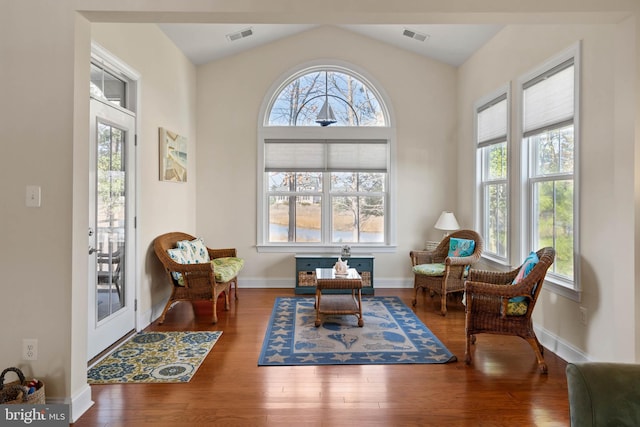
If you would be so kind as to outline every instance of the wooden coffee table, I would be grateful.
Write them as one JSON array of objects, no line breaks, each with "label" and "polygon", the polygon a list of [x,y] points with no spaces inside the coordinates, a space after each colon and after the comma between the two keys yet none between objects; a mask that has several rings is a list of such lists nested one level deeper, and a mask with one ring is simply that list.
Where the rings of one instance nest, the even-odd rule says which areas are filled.
[{"label": "wooden coffee table", "polygon": [[[316,271],[316,292],[315,301],[316,315],[315,326],[318,327],[322,324],[321,318],[321,314],[354,315],[358,318],[358,326],[362,327],[364,323],[362,312],[361,290],[363,285],[362,280],[356,269],[350,268],[345,275],[338,275],[333,268],[326,269],[318,268]],[[337,290],[351,290],[349,294],[330,292]]]}]

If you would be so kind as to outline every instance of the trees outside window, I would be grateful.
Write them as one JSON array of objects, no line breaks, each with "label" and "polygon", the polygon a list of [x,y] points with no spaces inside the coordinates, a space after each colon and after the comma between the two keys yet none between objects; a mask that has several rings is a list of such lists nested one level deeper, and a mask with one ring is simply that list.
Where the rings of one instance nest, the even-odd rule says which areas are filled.
[{"label": "trees outside window", "polygon": [[523,81],[522,88],[523,125],[522,150],[527,170],[523,177],[528,195],[524,205],[528,214],[526,221],[530,235],[527,251],[551,245],[556,251],[556,260],[547,274],[553,283],[572,290],[579,290],[576,278],[578,223],[576,216],[578,203],[576,163],[578,143],[577,134],[577,86],[578,76],[577,48],[552,62],[538,72]]},{"label": "trees outside window", "polygon": [[506,88],[500,90],[496,96],[491,96],[488,102],[481,101],[476,109],[476,125],[478,201],[478,215],[481,232],[485,240],[485,255],[505,264],[509,261],[509,204],[508,179],[508,93]]},{"label": "trees outside window", "polygon": [[[378,92],[365,78],[346,68],[335,66],[316,66],[297,73],[285,80],[273,94],[265,110],[264,123],[260,128],[261,160],[259,184],[263,190],[258,238],[258,245],[289,246],[386,245],[390,242],[389,225],[392,220],[390,208],[393,198],[389,191],[392,174],[389,116]],[[333,120],[319,120],[320,112],[326,113]]]}]

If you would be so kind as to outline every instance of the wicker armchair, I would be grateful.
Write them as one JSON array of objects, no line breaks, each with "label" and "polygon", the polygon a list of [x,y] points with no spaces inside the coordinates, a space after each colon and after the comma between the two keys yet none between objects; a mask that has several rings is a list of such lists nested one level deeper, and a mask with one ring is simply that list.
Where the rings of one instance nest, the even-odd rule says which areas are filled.
[{"label": "wicker armchair", "polygon": [[[437,293],[441,298],[441,313],[444,317],[447,312],[446,300],[449,293],[462,293],[464,289],[464,282],[467,271],[467,267],[479,261],[483,250],[483,239],[478,233],[472,230],[460,230],[450,234],[443,239],[436,248],[430,251],[411,251],[410,256],[414,274],[414,298],[411,304],[416,307],[418,290],[422,288],[429,290],[431,296]],[[465,257],[448,257],[451,238],[475,240],[475,246],[473,254]],[[445,268],[428,274],[423,274],[416,267],[424,264],[439,265],[439,269]]]},{"label": "wicker armchair", "polygon": [[[176,242],[185,240],[190,241],[195,238],[189,234],[178,232],[171,232],[157,237],[154,241],[154,251],[163,265],[172,288],[172,293],[159,319],[159,324],[163,323],[167,312],[176,302],[181,301],[207,300],[212,302],[212,323],[217,323],[217,301],[220,295],[224,293],[225,305],[225,310],[229,310],[229,298],[230,286],[234,284],[237,298],[237,275],[223,282],[217,281],[214,262],[195,264],[181,264],[174,261],[168,254],[168,250],[176,247]],[[237,254],[235,248],[221,249],[215,249],[207,248],[208,253],[211,260],[219,258],[235,258]],[[173,273],[179,273],[182,277],[180,281],[175,278]]]},{"label": "wicker armchair", "polygon": [[[543,357],[543,349],[534,332],[531,317],[533,311],[547,272],[554,260],[555,250],[550,247],[546,247],[536,252],[539,261],[526,276],[516,284],[511,284],[523,266],[508,272],[484,271],[471,269],[466,284],[466,338],[465,361],[469,365],[472,361],[470,348],[471,344],[475,344],[476,334],[487,333],[518,336],[526,340],[530,345],[535,353],[541,373],[547,373],[547,366]],[[510,299],[519,297],[524,301],[516,302]]]}]

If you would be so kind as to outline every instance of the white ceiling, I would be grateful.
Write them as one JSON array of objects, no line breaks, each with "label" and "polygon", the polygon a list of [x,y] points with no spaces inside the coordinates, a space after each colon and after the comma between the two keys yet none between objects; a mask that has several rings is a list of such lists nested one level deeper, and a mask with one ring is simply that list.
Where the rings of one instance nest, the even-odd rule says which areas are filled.
[{"label": "white ceiling", "polygon": [[[483,45],[501,29],[502,25],[466,25],[462,24],[408,25],[340,25],[339,27],[454,66],[458,66],[465,62],[475,51]],[[199,65],[239,53],[316,27],[316,25],[272,24],[158,24],[161,29],[194,64]],[[245,30],[251,28],[254,35],[231,42],[226,38],[227,34]],[[423,42],[402,35],[405,29],[424,34],[429,37]]]}]

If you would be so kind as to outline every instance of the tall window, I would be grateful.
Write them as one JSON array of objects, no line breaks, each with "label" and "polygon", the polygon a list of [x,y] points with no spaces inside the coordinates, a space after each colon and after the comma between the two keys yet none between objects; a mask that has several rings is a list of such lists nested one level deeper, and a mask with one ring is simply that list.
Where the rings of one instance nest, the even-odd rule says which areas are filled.
[{"label": "tall window", "polygon": [[575,52],[568,58],[560,58],[534,77],[526,80],[522,83],[523,128],[523,152],[527,167],[526,188],[529,198],[527,209],[530,234],[530,249],[551,246],[556,249],[556,259],[548,274],[553,282],[575,290],[576,242],[578,233],[576,215],[577,199],[575,162],[577,145],[576,118],[577,97],[576,84],[578,77]]},{"label": "tall window", "polygon": [[508,99],[506,90],[487,102],[482,102],[476,109],[477,177],[479,185],[478,192],[478,208],[480,229],[485,239],[485,255],[504,263],[508,262],[509,248],[509,205],[508,180]]},{"label": "tall window", "polygon": [[392,240],[390,230],[392,197],[391,192],[391,138],[388,113],[376,89],[362,77],[343,67],[323,66],[304,70],[284,81],[272,96],[264,113],[264,123],[260,128],[260,146],[261,160],[259,184],[262,189],[258,230],[258,246],[277,247],[315,247],[348,245],[374,247],[388,246]]}]

